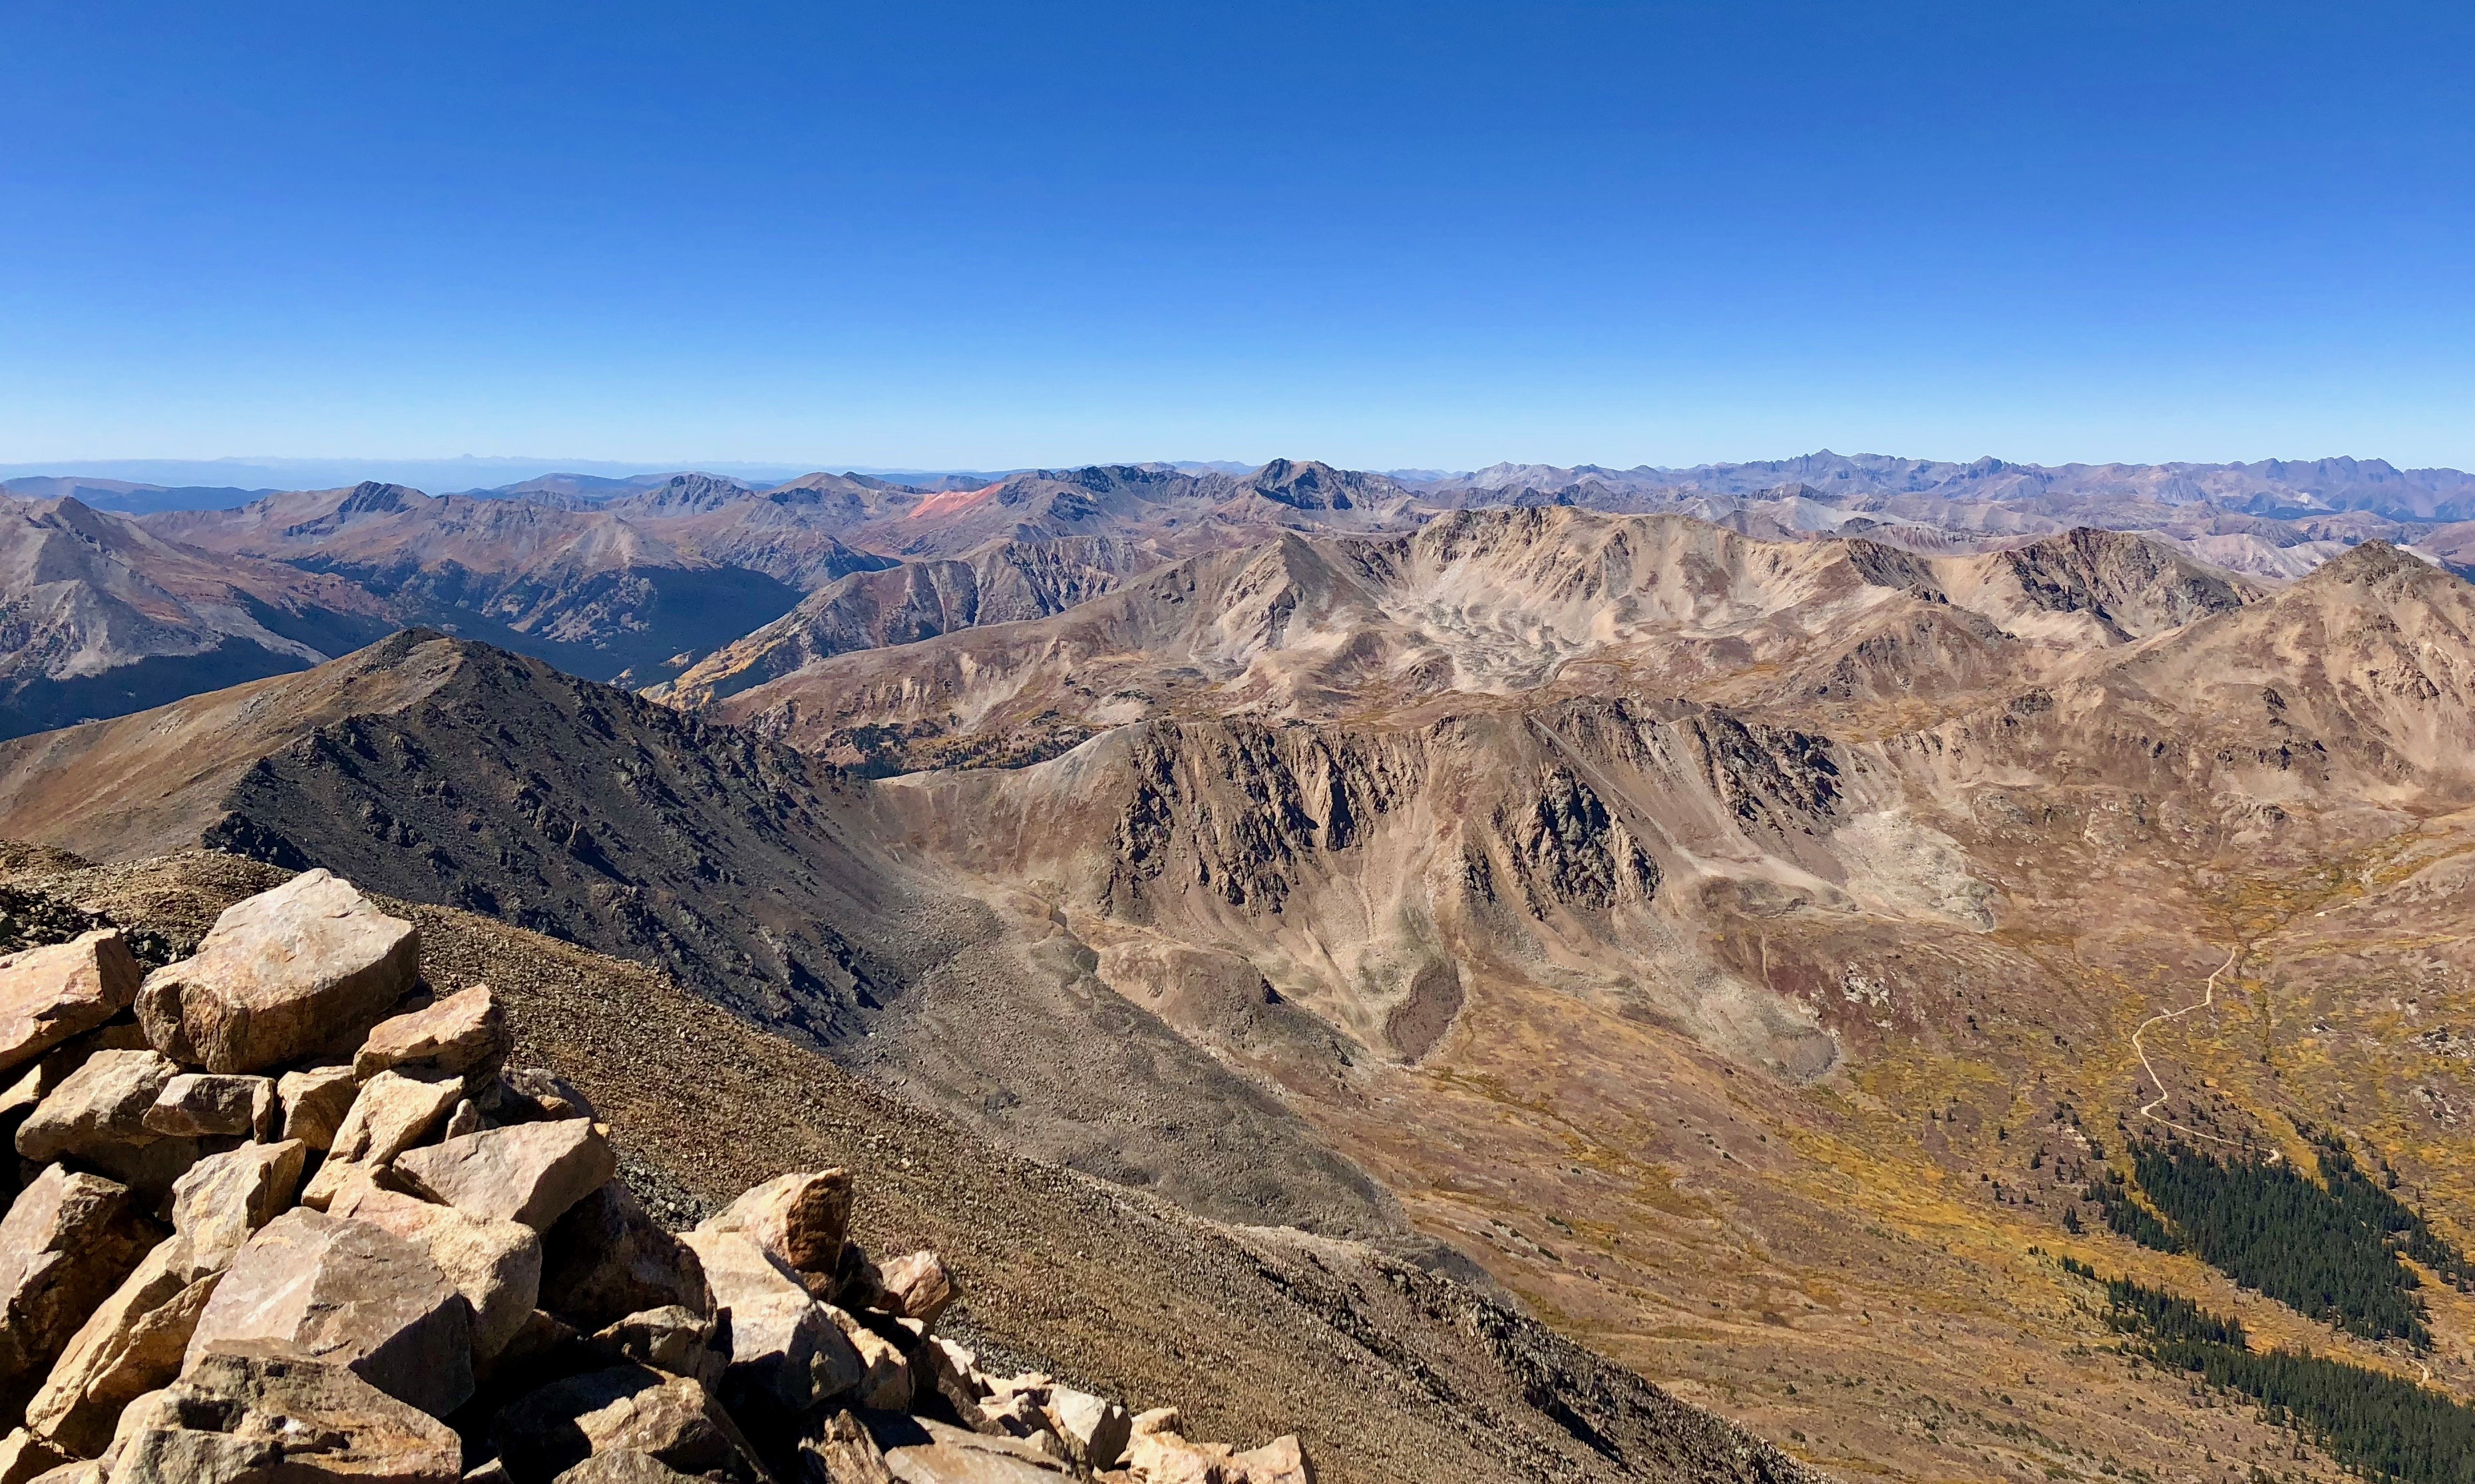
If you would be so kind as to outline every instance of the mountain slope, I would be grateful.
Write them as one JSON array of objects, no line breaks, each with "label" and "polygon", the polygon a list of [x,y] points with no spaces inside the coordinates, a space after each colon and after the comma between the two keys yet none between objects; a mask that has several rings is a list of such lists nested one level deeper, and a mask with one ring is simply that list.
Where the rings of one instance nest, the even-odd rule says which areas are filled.
[{"label": "mountain slope", "polygon": [[352,585],[261,562],[224,560],[160,538],[135,523],[66,499],[0,505],[0,736],[22,736],[95,716],[118,715],[200,690],[306,668],[393,629],[383,606]]},{"label": "mountain slope", "polygon": [[503,652],[414,631],[316,670],[0,747],[0,837],[33,839],[113,861],[200,842],[296,868],[315,862],[404,898],[463,907],[665,969],[744,1017],[884,1076],[972,1125],[1057,1161],[1149,1188],[1211,1214],[1371,1238],[1434,1260],[1450,1255],[1409,1232],[1394,1204],[1268,1094],[1227,1071],[1150,1015],[1099,989],[1077,944],[1000,889],[979,893],[904,866],[870,835],[866,793],[802,755]]}]

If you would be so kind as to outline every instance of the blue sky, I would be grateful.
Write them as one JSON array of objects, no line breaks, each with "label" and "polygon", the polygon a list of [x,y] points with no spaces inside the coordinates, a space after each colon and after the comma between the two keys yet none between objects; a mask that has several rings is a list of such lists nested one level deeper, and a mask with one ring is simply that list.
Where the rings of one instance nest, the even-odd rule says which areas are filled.
[{"label": "blue sky", "polygon": [[2360,455],[2475,468],[2475,9],[2461,4],[952,5],[131,4],[0,0],[0,464],[110,457],[565,455],[662,465],[720,461],[988,468],[1115,458],[1318,457],[1361,467],[1769,458],[1817,449],[2044,460]]}]

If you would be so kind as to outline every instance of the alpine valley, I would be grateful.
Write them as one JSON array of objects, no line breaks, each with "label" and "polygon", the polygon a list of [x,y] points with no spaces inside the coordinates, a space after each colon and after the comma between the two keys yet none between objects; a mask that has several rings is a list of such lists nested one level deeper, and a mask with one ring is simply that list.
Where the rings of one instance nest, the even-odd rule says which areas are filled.
[{"label": "alpine valley", "polygon": [[[669,1105],[596,1081],[727,1041],[715,1130],[787,1127],[826,1099],[900,1124],[901,1199],[957,1264],[973,1339],[1076,1384],[1143,1385],[1142,1364],[1058,1332],[1046,1273],[1177,1327],[1180,1394],[1227,1387],[1226,1427],[1294,1430],[1326,1480],[1782,1478],[2463,1480],[2475,1411],[2475,475],[2366,461],[2055,468],[1820,454],[1777,463],[1632,470],[1507,465],[1462,474],[1144,464],[909,482],[821,473],[767,489],[694,473],[435,495],[377,483],[181,510],[180,492],[64,478],[19,482],[0,513],[0,891],[135,927],[325,867],[483,960],[582,1059],[551,1069],[632,1110],[613,1135],[627,1178],[686,1190],[740,1156],[696,1135],[697,1076],[668,1067]],[[1319,1372],[1262,1335],[1314,1325]],[[1431,1432],[1476,1460],[1419,1472]]]}]

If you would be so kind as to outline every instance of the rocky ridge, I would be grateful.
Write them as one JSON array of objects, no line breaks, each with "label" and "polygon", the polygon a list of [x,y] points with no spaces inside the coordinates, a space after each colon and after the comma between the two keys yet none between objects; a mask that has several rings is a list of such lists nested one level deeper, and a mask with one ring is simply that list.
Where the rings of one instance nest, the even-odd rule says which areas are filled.
[{"label": "rocky ridge", "polygon": [[608,1132],[583,1096],[546,1071],[505,1065],[512,1039],[502,1006],[485,985],[435,999],[420,988],[419,931],[316,870],[227,909],[191,956],[141,978],[118,934],[100,931],[0,959],[0,991],[12,1010],[0,1071],[25,1073],[8,1098],[16,1148],[30,1173],[0,1225],[0,1474],[54,1484],[182,1484],[202,1479],[551,1480],[983,1480],[1103,1479],[1312,1484],[1314,1470],[1295,1436],[1246,1451],[1187,1440],[1173,1409],[1141,1414],[1037,1374],[992,1376],[935,1326],[957,1297],[957,1278],[932,1252],[874,1263],[846,1237],[857,1182],[843,1169],[786,1173],[676,1236],[654,1224],[622,1181]]}]

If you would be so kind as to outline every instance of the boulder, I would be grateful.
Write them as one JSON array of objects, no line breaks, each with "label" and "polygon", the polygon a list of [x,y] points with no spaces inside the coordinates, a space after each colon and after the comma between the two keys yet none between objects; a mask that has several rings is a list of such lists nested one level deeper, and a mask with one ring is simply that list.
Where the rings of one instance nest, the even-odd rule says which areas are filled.
[{"label": "boulder", "polygon": [[1300,1440],[1294,1435],[1285,1435],[1262,1447],[1236,1454],[1231,1461],[1243,1472],[1245,1484],[1315,1484],[1315,1472]]},{"label": "boulder", "polygon": [[711,1389],[722,1383],[730,1356],[721,1322],[715,1316],[700,1316],[684,1307],[670,1305],[630,1315],[594,1333],[593,1343],[615,1360],[648,1365],[671,1375],[698,1379]]},{"label": "boulder", "polygon": [[696,1253],[651,1219],[624,1182],[613,1179],[576,1204],[545,1233],[545,1261],[541,1302],[544,1308],[587,1330],[597,1330],[637,1312],[674,1304],[703,1316],[714,1312],[714,1301]]},{"label": "boulder", "polygon": [[792,1172],[753,1187],[699,1226],[700,1229],[742,1232],[793,1273],[818,1297],[831,1297],[828,1285],[840,1265],[852,1205],[852,1181],[847,1170],[834,1168],[817,1172]]},{"label": "boulder", "polygon": [[132,1209],[131,1191],[121,1183],[89,1174],[70,1174],[56,1164],[42,1171],[20,1192],[0,1223],[0,1420],[14,1426],[26,1399],[37,1389],[87,1315],[117,1287],[144,1254],[159,1233]]},{"label": "boulder", "polygon": [[426,1081],[390,1071],[378,1073],[363,1083],[334,1136],[329,1155],[301,1199],[306,1205],[324,1210],[346,1182],[386,1166],[436,1129],[460,1098],[460,1083],[453,1080]]},{"label": "boulder", "polygon": [[936,1253],[923,1251],[894,1259],[881,1266],[879,1278],[887,1311],[932,1326],[958,1295],[958,1285]]},{"label": "boulder", "polygon": [[150,1050],[109,1050],[93,1053],[32,1111],[18,1130],[15,1141],[20,1156],[40,1162],[66,1156],[92,1159],[117,1146],[132,1147],[154,1143],[165,1136],[145,1126],[145,1117],[165,1086],[181,1072],[177,1063]]},{"label": "boulder", "polygon": [[283,1074],[278,1083],[278,1096],[282,1111],[282,1136],[287,1139],[299,1139],[314,1150],[329,1151],[358,1092],[358,1080],[349,1066],[339,1064],[301,1069]]},{"label": "boulder", "polygon": [[0,1073],[12,1072],[67,1039],[102,1025],[134,1003],[143,974],[118,931],[98,929],[67,942],[26,949],[0,958]]},{"label": "boulder", "polygon": [[346,1365],[293,1356],[219,1353],[203,1356],[165,1393],[143,1425],[126,1434],[111,1477],[113,1484],[203,1484],[215,1479],[273,1484],[277,1481],[352,1481],[355,1484],[454,1484],[462,1478],[461,1442],[450,1426],[373,1386]]},{"label": "boulder", "polygon": [[142,1117],[143,1128],[161,1135],[199,1137],[235,1135],[263,1140],[275,1131],[277,1096],[275,1081],[264,1077],[234,1074],[184,1074],[174,1076],[165,1083]]},{"label": "boulder", "polygon": [[678,1472],[694,1474],[727,1466],[735,1455],[731,1426],[698,1381],[629,1364],[571,1377],[537,1390],[503,1408],[491,1424],[490,1435],[514,1484],[545,1484],[590,1456],[625,1450],[640,1452]]},{"label": "boulder", "polygon": [[117,1415],[133,1399],[166,1385],[179,1374],[198,1319],[223,1273],[255,1231],[288,1207],[306,1154],[303,1145],[290,1143],[251,1146],[202,1158],[173,1187],[174,1235],[156,1246],[79,1327],[26,1409],[29,1427],[78,1454],[93,1457],[109,1443]]},{"label": "boulder", "polygon": [[872,1410],[902,1411],[910,1406],[914,1393],[912,1371],[903,1352],[850,1313],[833,1305],[823,1305],[824,1311],[850,1343],[864,1371],[852,1391],[856,1405]]},{"label": "boulder", "polygon": [[901,1484],[1051,1484],[1074,1476],[1071,1468],[1034,1442],[974,1433],[925,1419],[905,1419],[885,1428],[879,1440],[889,1475]]},{"label": "boulder", "polygon": [[201,1158],[174,1183],[172,1194],[172,1221],[185,1249],[192,1277],[227,1269],[253,1234],[291,1206],[308,1151],[299,1140],[268,1144],[254,1144]]},{"label": "boulder", "polygon": [[836,1410],[800,1443],[799,1452],[802,1473],[809,1480],[821,1478],[835,1484],[894,1484],[894,1476],[888,1469],[882,1450],[858,1418],[847,1410]]},{"label": "boulder", "polygon": [[402,1155],[394,1163],[398,1176],[417,1193],[484,1218],[520,1221],[539,1231],[547,1231],[570,1207],[610,1180],[617,1170],[617,1158],[601,1130],[587,1120],[576,1119],[487,1130]]},{"label": "boulder", "polygon": [[123,1410],[136,1398],[168,1385],[180,1374],[196,1323],[221,1277],[220,1268],[194,1277],[184,1242],[177,1235],[158,1244],[122,1284],[86,1318],[25,1409],[28,1427],[69,1452],[91,1458],[107,1449]]},{"label": "boulder", "polygon": [[769,1255],[741,1232],[697,1230],[681,1237],[697,1255],[716,1305],[729,1312],[729,1364],[724,1376],[724,1400],[755,1419],[767,1415],[789,1417],[805,1411],[813,1402],[841,1395],[860,1383],[868,1373],[857,1351],[823,1306],[775,1265]]},{"label": "boulder", "polygon": [[493,991],[483,984],[439,1000],[426,1009],[386,1019],[374,1028],[354,1058],[354,1072],[362,1079],[391,1068],[418,1069],[432,1076],[461,1078],[470,1085],[482,1085],[495,1079],[513,1042],[505,1015]]},{"label": "boulder", "polygon": [[558,1475],[556,1484],[697,1484],[691,1476],[681,1473],[648,1454],[631,1449],[622,1449],[592,1456]]},{"label": "boulder", "polygon": [[67,1465],[73,1461],[68,1455],[24,1428],[18,1428],[0,1440],[0,1484],[25,1484],[37,1476]]},{"label": "boulder", "polygon": [[333,1215],[368,1223],[424,1246],[440,1270],[466,1299],[475,1314],[472,1346],[476,1365],[486,1366],[498,1357],[533,1313],[539,1293],[543,1249],[539,1234],[520,1223],[487,1220],[363,1182],[349,1186],[329,1208]]},{"label": "boulder", "polygon": [[1066,1446],[1069,1460],[1093,1471],[1114,1468],[1122,1456],[1131,1435],[1131,1417],[1119,1403],[1063,1385],[1052,1385],[1041,1411],[1051,1430]]},{"label": "boulder", "polygon": [[505,1068],[497,1079],[480,1089],[478,1097],[482,1112],[502,1123],[512,1123],[597,1117],[594,1107],[581,1091],[543,1067]]},{"label": "boulder", "polygon": [[422,1246],[371,1224],[296,1207],[268,1224],[242,1250],[201,1313],[185,1355],[191,1367],[218,1351],[297,1355],[338,1362],[387,1394],[436,1416],[450,1413],[472,1394],[472,1308]]},{"label": "boulder", "polygon": [[414,925],[382,913],[348,883],[321,868],[226,909],[191,958],[158,970],[144,979],[135,1005],[152,1045],[177,1060],[214,1072],[257,1072],[296,1061],[332,1045],[355,1042],[417,984],[419,937]]},{"label": "boulder", "polygon": [[450,1116],[442,1131],[442,1138],[451,1139],[481,1131],[493,1126],[484,1118],[476,1103],[468,1098],[459,1102]]}]

